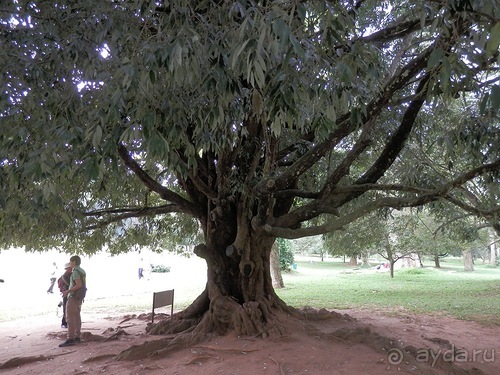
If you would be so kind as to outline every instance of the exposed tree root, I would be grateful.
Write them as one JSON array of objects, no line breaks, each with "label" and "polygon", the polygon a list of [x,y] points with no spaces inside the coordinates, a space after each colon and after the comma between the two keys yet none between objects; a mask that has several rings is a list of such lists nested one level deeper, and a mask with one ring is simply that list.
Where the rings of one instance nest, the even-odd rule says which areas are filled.
[{"label": "exposed tree root", "polygon": [[115,359],[118,360],[133,360],[142,359],[155,352],[169,346],[169,345],[172,340],[171,338],[164,338],[159,340],[151,341],[147,341],[139,345],[134,345],[118,354]]},{"label": "exposed tree root", "polygon": [[69,354],[71,352],[59,353],[61,354],[47,356],[41,355],[36,356],[18,357],[13,357],[2,363],[0,363],[0,369],[7,369],[15,367],[19,367],[23,365],[35,362],[52,360],[57,356]]},{"label": "exposed tree root", "polygon": [[149,357],[161,357],[180,349],[197,345],[209,339],[215,335],[223,335],[233,332],[239,337],[261,338],[282,337],[288,335],[289,319],[313,320],[338,319],[347,319],[343,315],[325,310],[300,310],[290,307],[278,300],[265,299],[260,301],[254,301],[241,305],[231,298],[219,295],[211,301],[209,310],[200,315],[194,315],[192,310],[178,313],[172,317],[154,324],[149,324],[146,331],[152,335],[170,335],[161,339],[134,346],[120,353],[115,359],[122,360],[134,360]]},{"label": "exposed tree root", "polygon": [[119,328],[114,334],[104,340],[105,342],[108,341],[112,340],[116,340],[121,336],[130,335],[123,329]]},{"label": "exposed tree root", "polygon": [[281,375],[285,375],[284,364],[279,362],[272,357],[270,355],[268,358],[272,360],[278,367]]},{"label": "exposed tree root", "polygon": [[82,360],[82,363],[87,363],[98,362],[104,360],[110,359],[115,357],[117,355],[113,354],[102,354],[104,355],[100,355],[92,357]]},{"label": "exposed tree root", "polygon": [[220,352],[239,353],[247,353],[252,352],[258,350],[245,350],[229,348],[223,348],[212,346],[196,346],[198,347],[193,347],[192,350],[211,351]]},{"label": "exposed tree root", "polygon": [[14,357],[9,359],[1,364],[0,365],[0,369],[6,369],[20,366],[29,363],[40,361],[44,361],[53,359],[54,357],[50,356],[46,356],[41,355],[37,356],[25,357]]}]

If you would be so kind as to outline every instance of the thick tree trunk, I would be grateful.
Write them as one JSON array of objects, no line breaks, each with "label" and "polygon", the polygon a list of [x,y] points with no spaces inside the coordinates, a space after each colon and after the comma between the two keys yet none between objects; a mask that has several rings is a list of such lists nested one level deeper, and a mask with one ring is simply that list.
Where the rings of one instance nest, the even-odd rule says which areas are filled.
[{"label": "thick tree trunk", "polygon": [[422,268],[424,267],[422,260],[422,258],[421,253],[418,252],[417,254],[419,263],[419,267]]},{"label": "thick tree trunk", "polygon": [[495,235],[492,229],[490,232],[490,264],[494,266],[496,265],[496,248]]},{"label": "thick tree trunk", "polygon": [[366,252],[363,252],[361,256],[362,264],[362,266],[367,266],[369,267],[370,265],[368,255]]},{"label": "thick tree trunk", "polygon": [[464,267],[465,271],[471,272],[474,271],[473,259],[473,255],[471,250],[469,249],[470,250],[465,250],[463,251]]},{"label": "thick tree trunk", "polygon": [[207,319],[203,331],[215,331],[221,335],[233,330],[237,335],[246,336],[265,336],[284,333],[276,318],[277,313],[286,310],[286,305],[275,295],[270,272],[270,255],[274,239],[263,237],[254,236],[249,238],[242,244],[238,244],[235,248],[231,245],[221,251],[210,249],[204,245],[197,246],[195,253],[207,261],[207,285],[208,311],[198,311],[197,314]]},{"label": "thick tree trunk", "polygon": [[494,243],[490,245],[490,264],[494,266],[496,265],[496,244]]},{"label": "thick tree trunk", "polygon": [[440,264],[440,260],[438,255],[435,255],[434,258],[435,268],[441,268]]},{"label": "thick tree trunk", "polygon": [[356,266],[358,265],[357,260],[357,255],[353,255],[350,257],[349,266]]},{"label": "thick tree trunk", "polygon": [[272,248],[271,254],[270,257],[270,267],[273,287],[276,289],[284,288],[284,283],[280,268],[279,253],[277,243],[275,242]]}]

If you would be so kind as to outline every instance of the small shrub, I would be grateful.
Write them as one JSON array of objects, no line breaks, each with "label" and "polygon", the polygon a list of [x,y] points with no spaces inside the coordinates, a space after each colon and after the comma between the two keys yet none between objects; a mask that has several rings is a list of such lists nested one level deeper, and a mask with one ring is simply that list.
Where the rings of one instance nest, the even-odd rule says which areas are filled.
[{"label": "small shrub", "polygon": [[170,272],[170,268],[169,266],[161,265],[152,265],[152,267],[151,272],[162,273],[166,273]]},{"label": "small shrub", "polygon": [[406,274],[404,275],[424,275],[428,273],[428,271],[424,269],[420,268],[409,268],[411,269],[406,269],[399,272]]},{"label": "small shrub", "polygon": [[278,238],[277,240],[278,246],[280,269],[283,271],[290,271],[291,268],[294,263],[294,256],[289,241],[285,239]]}]

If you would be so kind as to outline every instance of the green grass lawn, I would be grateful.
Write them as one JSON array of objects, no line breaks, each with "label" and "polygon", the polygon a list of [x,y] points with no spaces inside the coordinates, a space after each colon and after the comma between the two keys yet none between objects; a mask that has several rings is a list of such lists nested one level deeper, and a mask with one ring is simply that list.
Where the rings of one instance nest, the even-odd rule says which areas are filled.
[{"label": "green grass lawn", "polygon": [[341,261],[310,262],[306,261],[298,261],[296,270],[284,274],[285,288],[277,290],[278,295],[287,303],[296,307],[308,307],[334,309],[349,309],[353,308],[364,309],[388,310],[396,313],[402,311],[431,314],[443,313],[461,319],[478,321],[482,323],[500,325],[500,269],[487,265],[475,265],[475,272],[465,272],[460,260],[451,259],[443,261],[441,269],[433,269],[430,264],[424,264],[425,268],[403,269],[395,272],[395,277],[391,279],[388,272],[379,272],[351,267]]}]

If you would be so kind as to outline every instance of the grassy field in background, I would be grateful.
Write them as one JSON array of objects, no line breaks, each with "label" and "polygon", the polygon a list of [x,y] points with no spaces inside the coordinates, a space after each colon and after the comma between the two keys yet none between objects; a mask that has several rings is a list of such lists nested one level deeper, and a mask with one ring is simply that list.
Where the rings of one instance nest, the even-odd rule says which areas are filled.
[{"label": "grassy field in background", "polygon": [[[389,273],[367,268],[350,267],[340,259],[328,259],[322,263],[318,258],[297,258],[296,269],[283,274],[285,288],[277,290],[277,294],[288,304],[299,308],[306,307],[333,309],[359,309],[382,310],[394,313],[405,313],[446,314],[460,319],[473,320],[486,324],[500,325],[500,268],[476,263],[474,272],[464,272],[461,259],[444,259],[441,269],[434,269],[432,263],[424,263],[424,268],[403,269],[395,271],[395,277],[391,279]],[[132,280],[108,282],[102,289],[92,288],[83,307],[83,315],[101,314],[114,315],[151,313],[152,292],[175,288],[175,310],[185,309],[203,290],[206,280],[206,266],[202,260],[190,259],[183,261],[173,261],[167,264],[174,266],[171,274],[151,274],[150,280]],[[25,300],[26,293],[15,294],[21,298],[18,303],[11,299],[9,308],[0,302],[0,322],[38,315],[60,315],[61,311],[56,308],[59,299],[58,295],[48,295],[43,291]],[[98,274],[107,277],[98,268],[88,273],[95,278]],[[87,265],[97,267],[97,261],[93,259]],[[105,264],[110,260],[106,258],[101,262]]]},{"label": "grassy field in background", "polygon": [[285,289],[277,290],[278,295],[290,305],[297,307],[323,307],[329,309],[369,309],[430,314],[446,314],[460,319],[473,320],[486,324],[500,325],[500,269],[487,265],[475,265],[475,272],[464,272],[462,260],[457,259],[446,259],[441,263],[442,269],[436,269],[424,263],[424,268],[401,269],[395,272],[395,276],[392,280],[388,272],[379,272],[374,270],[351,267],[340,261],[296,261],[297,269],[284,274]]}]

